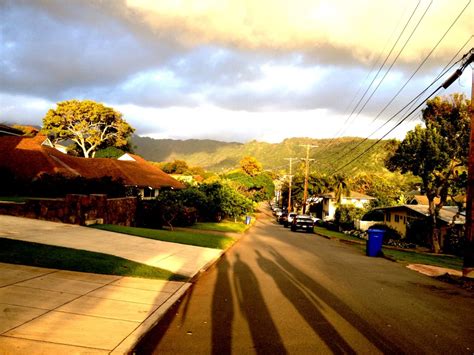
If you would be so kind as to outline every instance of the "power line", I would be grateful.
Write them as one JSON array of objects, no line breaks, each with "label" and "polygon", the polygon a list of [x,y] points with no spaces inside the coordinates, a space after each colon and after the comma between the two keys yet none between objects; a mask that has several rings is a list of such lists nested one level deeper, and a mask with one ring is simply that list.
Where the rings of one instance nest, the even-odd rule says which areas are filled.
[{"label": "power line", "polygon": [[441,85],[436,89],[424,100],[407,115],[402,119],[383,136],[357,156],[347,163],[334,171],[330,174],[334,174],[348,166],[357,160],[378,144],[389,134],[398,127],[409,117],[417,110],[432,96],[438,91],[443,88],[445,89],[449,87],[456,79],[460,77],[462,73],[468,65],[474,61],[474,48],[472,48],[469,53],[463,56],[462,60],[466,60],[461,67],[457,70]]},{"label": "power line", "polygon": [[[471,2],[471,0],[469,0],[464,7],[450,25],[435,45],[413,73],[412,73],[410,77],[389,102],[375,118],[372,123],[382,114],[401,92],[431,56],[436,49],[459,19],[465,11]],[[349,148],[352,150],[358,147],[366,141],[375,133],[382,128],[397,115],[407,107],[406,105],[402,110],[398,112],[387,121],[383,125],[373,132],[367,137],[358,143],[355,148]],[[457,52],[458,54],[472,38],[472,34],[471,36],[461,49]],[[428,87],[419,95],[421,96],[429,87]],[[425,14],[429,7],[429,5],[425,12]],[[429,86],[433,85],[434,81],[433,83]],[[417,97],[415,101],[419,98]]]},{"label": "power line", "polygon": [[[458,63],[463,60],[463,58],[452,64],[451,63],[459,54],[470,41],[474,36],[472,35],[465,43],[457,52],[449,62],[442,70],[441,72],[426,88],[401,109],[393,115],[380,126],[375,130],[368,136],[354,146],[349,149],[354,150],[356,149],[370,138],[374,134],[384,127],[398,115],[406,109],[408,111],[415,105],[417,100],[432,86]],[[421,68],[421,64],[410,77],[408,80],[397,93],[395,98],[413,77],[416,72]],[[384,108],[384,111],[388,106],[387,104]],[[380,113],[375,117],[379,117],[381,113]],[[393,102],[393,98],[389,103]],[[374,123],[375,119],[371,122]]]},{"label": "power line", "polygon": [[[391,48],[389,52],[385,57],[384,61],[383,61],[374,77],[366,89],[363,94],[354,107],[349,115],[346,119],[342,127],[342,132],[339,133],[341,136],[344,131],[344,126],[346,126],[359,105],[365,97],[370,89],[382,70],[401,38],[412,19],[416,12],[422,0],[419,0],[417,4],[413,10],[409,18]],[[328,146],[331,145],[334,139],[329,142]]]},{"label": "power line", "polygon": [[369,151],[376,145],[382,141],[385,137],[399,126],[410,116],[423,105],[426,100],[427,100],[438,91],[443,87],[441,86],[440,85],[437,89],[432,92],[429,96],[407,115],[401,120],[391,129],[383,136],[370,146],[361,153],[344,165],[331,172],[331,175],[343,169],[351,164],[367,153]]},{"label": "power line", "polygon": [[400,50],[397,55],[392,62],[390,66],[371,94],[366,101],[362,107],[361,107],[356,116],[357,117],[362,111],[378,89],[394,65],[414,34],[423,19],[431,6],[433,1],[431,1],[416,25]]}]

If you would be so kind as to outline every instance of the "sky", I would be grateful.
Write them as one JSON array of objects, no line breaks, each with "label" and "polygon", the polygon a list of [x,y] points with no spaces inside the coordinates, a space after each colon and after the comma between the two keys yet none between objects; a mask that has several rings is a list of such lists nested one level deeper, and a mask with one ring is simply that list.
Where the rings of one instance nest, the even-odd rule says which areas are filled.
[{"label": "sky", "polygon": [[[419,109],[392,132],[387,133],[403,116],[405,106],[437,79],[447,65],[457,61],[474,46],[474,5],[465,0],[357,0],[197,0],[193,1],[179,0],[0,0],[0,122],[40,125],[47,111],[61,101],[73,99],[92,99],[119,110],[140,136],[180,139],[197,138],[244,142],[252,140],[278,142],[289,137],[331,138],[345,136],[378,138],[384,136],[402,139],[421,119]],[[449,89],[439,91],[440,96],[460,91],[470,98],[472,64]],[[457,63],[419,98],[424,98],[458,68]]]}]

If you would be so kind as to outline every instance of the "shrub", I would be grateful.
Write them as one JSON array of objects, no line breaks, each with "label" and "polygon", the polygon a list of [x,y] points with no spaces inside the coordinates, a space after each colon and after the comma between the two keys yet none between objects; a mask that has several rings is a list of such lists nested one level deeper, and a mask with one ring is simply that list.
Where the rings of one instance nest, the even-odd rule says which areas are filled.
[{"label": "shrub", "polygon": [[354,229],[354,221],[361,218],[364,214],[366,210],[350,205],[339,205],[336,210],[335,215],[335,223],[343,229]]},{"label": "shrub", "polygon": [[399,232],[392,228],[384,224],[375,224],[368,229],[376,229],[385,230],[384,238],[384,242],[385,244],[389,242],[390,240],[394,240],[399,241],[402,237]]}]

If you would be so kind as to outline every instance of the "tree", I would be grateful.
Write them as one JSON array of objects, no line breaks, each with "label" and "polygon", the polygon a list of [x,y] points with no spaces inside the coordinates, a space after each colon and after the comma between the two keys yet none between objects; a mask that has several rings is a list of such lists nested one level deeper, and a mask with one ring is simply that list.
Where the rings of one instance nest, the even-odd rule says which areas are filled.
[{"label": "tree", "polygon": [[58,102],[56,109],[50,109],[43,119],[43,125],[42,132],[51,137],[55,143],[66,140],[72,140],[78,147],[83,156],[87,158],[94,157],[95,153],[98,149],[114,146],[118,148],[125,147],[128,143],[127,139],[135,130],[123,119],[121,114],[113,109],[102,104],[89,100],[80,101],[76,100]]},{"label": "tree", "polygon": [[225,175],[225,176],[235,187],[240,193],[256,202],[262,202],[260,201],[270,200],[274,196],[274,192],[275,188],[271,175],[265,172],[255,176],[248,175],[241,171],[235,171],[230,173]]},{"label": "tree", "polygon": [[174,160],[173,162],[169,162],[162,164],[161,169],[165,172],[169,174],[184,174],[189,172],[189,167],[187,163],[185,161],[181,160]]},{"label": "tree", "polygon": [[255,176],[259,174],[263,171],[262,164],[258,162],[256,158],[249,156],[245,156],[240,162],[240,166],[243,171],[248,175],[251,176]]},{"label": "tree", "polygon": [[331,184],[335,194],[335,199],[338,204],[340,204],[344,196],[350,196],[350,190],[348,182],[346,176],[341,174],[334,175]]},{"label": "tree", "polygon": [[[442,207],[446,204],[448,196],[458,192],[460,183],[465,180],[469,143],[469,101],[463,95],[455,94],[449,97],[443,98],[437,97],[427,102],[427,106],[423,111],[424,128],[419,125],[413,130],[408,133],[395,152],[388,160],[386,164],[391,171],[399,170],[403,173],[410,172],[422,179],[422,190],[427,196],[429,203],[430,226],[431,232],[431,244],[433,251],[438,253],[440,249],[437,224],[437,217]],[[439,202],[434,202],[438,196]]]}]

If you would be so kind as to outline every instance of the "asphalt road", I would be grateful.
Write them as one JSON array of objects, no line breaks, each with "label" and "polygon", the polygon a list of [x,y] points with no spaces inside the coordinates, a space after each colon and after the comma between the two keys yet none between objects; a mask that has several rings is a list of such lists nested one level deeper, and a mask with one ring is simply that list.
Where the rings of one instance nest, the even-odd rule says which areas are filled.
[{"label": "asphalt road", "polygon": [[137,353],[176,354],[252,354],[360,353],[364,354],[387,353],[474,354],[474,298],[471,293],[409,270],[402,265],[379,258],[366,257],[360,249],[311,234],[290,232],[268,218],[258,221],[255,227],[214,266],[202,275],[188,294],[145,339],[137,349]]}]

